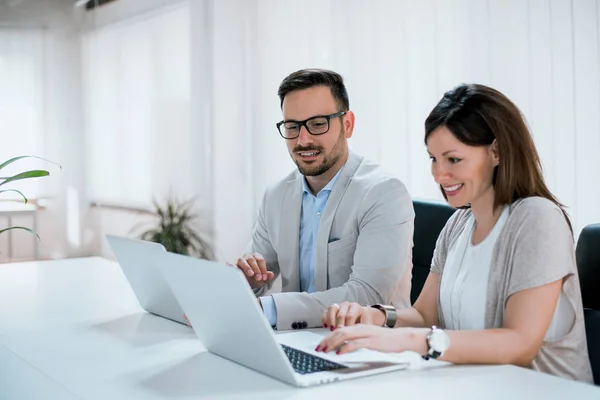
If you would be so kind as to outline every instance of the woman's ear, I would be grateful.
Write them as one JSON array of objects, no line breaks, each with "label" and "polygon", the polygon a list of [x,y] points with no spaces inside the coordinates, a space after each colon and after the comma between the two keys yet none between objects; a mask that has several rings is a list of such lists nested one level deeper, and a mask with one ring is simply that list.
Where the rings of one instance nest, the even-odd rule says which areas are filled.
[{"label": "woman's ear", "polygon": [[498,166],[500,163],[498,147],[496,139],[494,139],[494,140],[490,146],[490,148],[494,164],[494,166]]}]

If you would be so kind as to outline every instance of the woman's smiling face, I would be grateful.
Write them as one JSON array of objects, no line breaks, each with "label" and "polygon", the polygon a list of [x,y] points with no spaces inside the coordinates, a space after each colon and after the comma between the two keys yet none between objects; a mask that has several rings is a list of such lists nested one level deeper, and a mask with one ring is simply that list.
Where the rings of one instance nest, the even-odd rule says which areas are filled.
[{"label": "woman's smiling face", "polygon": [[499,164],[497,154],[493,149],[495,143],[489,146],[470,146],[460,142],[446,126],[440,126],[431,133],[427,140],[427,150],[432,161],[431,166],[431,171],[436,183],[440,185],[450,205],[454,207],[462,207],[468,204],[472,204],[481,198],[491,194],[493,199],[493,177],[495,166]]}]

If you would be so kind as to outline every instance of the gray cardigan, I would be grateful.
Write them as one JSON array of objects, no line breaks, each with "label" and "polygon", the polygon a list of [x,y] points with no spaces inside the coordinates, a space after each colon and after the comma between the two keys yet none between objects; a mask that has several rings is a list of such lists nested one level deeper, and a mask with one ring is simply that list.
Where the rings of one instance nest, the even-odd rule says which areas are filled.
[{"label": "gray cardigan", "polygon": [[[567,378],[588,382],[593,381],[587,349],[581,296],[574,251],[574,241],[565,219],[559,207],[547,199],[538,197],[517,200],[509,206],[509,216],[494,247],[487,291],[485,322],[485,329],[501,328],[503,324],[505,303],[512,294],[530,288],[538,287],[563,278],[563,293],[575,311],[575,322],[568,334],[559,340],[551,342],[544,341],[530,367],[536,370]],[[455,244],[471,213],[470,209],[458,210],[446,224],[437,241],[430,270],[440,274],[440,282],[449,249]],[[443,317],[438,295],[438,308],[439,322],[443,326]]]}]

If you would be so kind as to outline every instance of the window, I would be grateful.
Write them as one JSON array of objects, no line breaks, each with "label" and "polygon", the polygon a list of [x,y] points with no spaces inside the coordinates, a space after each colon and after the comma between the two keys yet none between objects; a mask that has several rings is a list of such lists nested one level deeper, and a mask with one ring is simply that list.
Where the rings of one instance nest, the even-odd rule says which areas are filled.
[{"label": "window", "polygon": [[[44,156],[43,135],[43,125],[44,111],[43,102],[44,88],[43,84],[44,68],[44,33],[40,30],[25,30],[21,29],[7,30],[0,29],[0,163],[16,156],[27,155]],[[34,180],[15,182],[9,187],[21,190],[30,198],[35,198],[40,194],[39,181]],[[0,171],[0,176],[9,176],[15,173],[21,172],[26,168],[34,169],[40,167],[38,162],[30,160],[24,160]],[[20,198],[17,194],[4,193],[2,199]]]},{"label": "window", "polygon": [[[148,17],[107,26],[84,36],[82,42],[84,103],[86,140],[88,196],[94,201],[132,206],[149,204],[154,197],[164,198],[169,190],[189,184],[189,174],[176,175],[177,164],[189,149],[190,123],[190,50],[189,15],[187,7],[183,6]],[[173,181],[172,176],[181,176]]]}]

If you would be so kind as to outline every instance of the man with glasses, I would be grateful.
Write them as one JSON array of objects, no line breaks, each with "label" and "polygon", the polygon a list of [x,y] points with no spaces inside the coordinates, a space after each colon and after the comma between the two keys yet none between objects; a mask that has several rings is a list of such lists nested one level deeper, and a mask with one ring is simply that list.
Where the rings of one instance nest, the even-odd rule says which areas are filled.
[{"label": "man with glasses", "polygon": [[[363,304],[392,304],[397,308],[410,307],[411,258],[414,214],[410,197],[403,183],[374,164],[349,150],[347,141],[353,134],[355,115],[349,108],[348,95],[341,75],[327,70],[312,69],[297,71],[285,78],[278,89],[284,119],[276,125],[298,170],[266,190],[251,241],[244,255],[237,260],[236,266],[242,270],[258,298],[271,325],[281,330],[321,326],[321,312],[332,304],[354,301]],[[272,293],[273,281],[281,278],[281,292]]]}]

